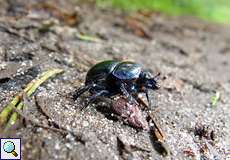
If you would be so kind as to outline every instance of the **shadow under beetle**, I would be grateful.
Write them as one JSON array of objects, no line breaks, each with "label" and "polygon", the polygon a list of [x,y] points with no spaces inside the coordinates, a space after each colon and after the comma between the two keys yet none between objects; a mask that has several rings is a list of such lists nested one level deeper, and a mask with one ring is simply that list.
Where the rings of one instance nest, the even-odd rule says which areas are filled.
[{"label": "shadow under beetle", "polygon": [[138,99],[137,94],[142,92],[146,94],[147,100],[150,106],[150,102],[148,92],[149,89],[155,90],[159,88],[159,86],[156,80],[159,75],[153,76],[148,70],[144,70],[141,65],[136,63],[127,61],[123,61],[107,60],[108,61],[103,61],[93,66],[88,72],[86,76],[85,85],[76,91],[75,96],[74,94],[74,99],[76,99],[82,94],[88,90],[92,95],[89,100],[86,106],[90,103],[97,99],[97,97],[102,96],[109,97],[118,94],[122,94],[127,98],[130,103],[134,103],[138,104],[136,99]]}]

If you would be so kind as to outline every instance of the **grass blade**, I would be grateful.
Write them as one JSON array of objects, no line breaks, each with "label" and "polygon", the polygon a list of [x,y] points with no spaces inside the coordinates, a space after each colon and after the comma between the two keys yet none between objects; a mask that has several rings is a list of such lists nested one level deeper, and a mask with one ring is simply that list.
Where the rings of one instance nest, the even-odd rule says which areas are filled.
[{"label": "grass blade", "polygon": [[[24,88],[23,92],[18,95],[12,100],[10,104],[6,106],[0,114],[0,126],[3,126],[6,121],[7,121],[9,116],[12,111],[14,106],[16,106],[17,109],[21,110],[23,107],[23,102],[19,102],[21,98],[23,93],[26,93],[27,96],[31,96],[37,89],[39,86],[50,78],[58,74],[63,72],[63,70],[59,69],[52,69],[43,73],[40,78],[35,81],[35,80],[29,83],[25,89]],[[15,124],[18,118],[18,115],[15,111],[11,116],[9,120],[6,125],[5,130],[9,129],[11,126]]]}]

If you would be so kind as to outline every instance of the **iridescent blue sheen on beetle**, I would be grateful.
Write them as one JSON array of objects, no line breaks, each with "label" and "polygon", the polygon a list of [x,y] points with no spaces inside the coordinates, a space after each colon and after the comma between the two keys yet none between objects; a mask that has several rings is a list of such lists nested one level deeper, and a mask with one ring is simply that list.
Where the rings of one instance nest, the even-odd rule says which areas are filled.
[{"label": "iridescent blue sheen on beetle", "polygon": [[121,94],[127,97],[131,103],[137,103],[136,98],[137,100],[137,93],[144,92],[146,95],[150,106],[150,103],[148,93],[148,89],[157,90],[159,86],[155,78],[159,76],[159,74],[153,77],[149,71],[143,69],[142,65],[132,62],[126,61],[122,61],[108,60],[99,63],[93,66],[88,72],[86,76],[85,86],[76,91],[75,98],[76,99],[82,94],[88,90],[92,95],[89,100],[88,104],[94,101],[97,97],[101,96],[105,96],[107,97],[112,96],[117,94]]}]

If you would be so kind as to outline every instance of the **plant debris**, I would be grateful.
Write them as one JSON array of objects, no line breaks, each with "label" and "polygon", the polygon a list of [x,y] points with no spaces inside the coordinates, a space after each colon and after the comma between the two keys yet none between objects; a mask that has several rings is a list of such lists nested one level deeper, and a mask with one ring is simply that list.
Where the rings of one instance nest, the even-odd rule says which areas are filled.
[{"label": "plant debris", "polygon": [[215,135],[216,137],[214,130],[209,127],[210,126],[200,124],[196,124],[194,131],[194,135],[199,137],[200,139],[205,138],[205,139],[214,141],[215,139]]},{"label": "plant debris", "polygon": [[211,103],[212,107],[215,107],[220,99],[220,92],[216,92],[216,93],[212,98],[212,102]]},{"label": "plant debris", "polygon": [[152,38],[150,31],[146,28],[144,24],[143,24],[139,21],[133,18],[128,18],[126,22],[127,24],[127,28],[131,30],[134,34],[138,36],[146,39],[151,40]]},{"label": "plant debris", "polygon": [[194,152],[191,148],[187,148],[189,149],[184,149],[183,152],[186,156],[190,157],[195,158],[196,156]]},{"label": "plant debris", "polygon": [[100,42],[101,40],[99,38],[91,36],[84,34],[76,34],[76,37],[80,40],[90,42]]},{"label": "plant debris", "polygon": [[112,108],[115,112],[116,113],[121,116],[125,123],[126,123],[134,127],[144,129],[148,129],[148,124],[145,118],[143,117],[142,112],[139,107],[138,105],[134,104],[130,104],[128,100],[127,99],[123,97],[119,97],[119,98],[114,100],[112,104]]},{"label": "plant debris", "polygon": [[[42,77],[29,83],[24,90],[20,93],[1,111],[0,116],[0,127],[3,127],[5,125],[5,126],[5,130],[7,130],[16,123],[17,119],[18,119],[18,115],[16,112],[12,113],[13,108],[15,107],[19,110],[21,110],[23,107],[23,103],[21,100],[24,93],[26,93],[27,96],[31,96],[36,90],[39,86],[51,77],[55,75],[63,72],[63,70],[59,69],[52,69],[50,70],[45,72],[40,76]],[[6,123],[4,122],[8,121],[6,125],[5,124]]]},{"label": "plant debris", "polygon": [[166,156],[170,155],[170,151],[168,145],[166,143],[166,136],[164,132],[162,130],[160,126],[157,122],[156,118],[153,113],[154,112],[150,112],[149,114],[150,120],[150,125],[151,123],[154,124],[149,126],[151,126],[149,131],[150,135],[151,143],[152,141],[153,146],[158,153],[164,156]]}]

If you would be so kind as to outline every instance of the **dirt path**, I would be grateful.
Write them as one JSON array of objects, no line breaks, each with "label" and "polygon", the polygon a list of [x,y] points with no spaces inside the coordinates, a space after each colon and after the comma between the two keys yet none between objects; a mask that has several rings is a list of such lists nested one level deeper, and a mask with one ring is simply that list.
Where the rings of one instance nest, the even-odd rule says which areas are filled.
[{"label": "dirt path", "polygon": [[[67,129],[81,136],[82,141],[78,141],[71,133],[67,135],[33,126],[29,122],[25,125],[19,124],[18,129],[3,135],[4,137],[11,136],[22,138],[23,146],[23,159],[96,159],[100,160],[109,159],[188,159],[192,157],[196,159],[227,159],[230,155],[230,55],[230,32],[229,27],[210,24],[190,18],[169,18],[156,14],[133,14],[129,16],[118,12],[104,11],[87,6],[73,8],[71,3],[56,2],[59,8],[53,8],[51,4],[39,6],[30,1],[24,1],[11,4],[0,1],[0,16],[0,110],[8,103],[17,92],[24,88],[26,84],[43,71],[54,67],[64,69],[65,73],[41,86],[26,108],[26,113],[43,124],[53,124],[53,122],[60,127]],[[85,97],[75,103],[71,96],[76,89],[83,84],[87,70],[94,64],[105,59],[133,60],[156,72],[161,72],[166,79],[161,81],[161,89],[156,92],[151,92],[151,99],[157,109],[155,115],[166,135],[166,143],[171,153],[168,157],[163,157],[154,149],[148,131],[138,131],[118,120],[114,120],[95,105],[91,105],[82,111],[80,110]],[[200,138],[194,135],[194,129],[200,125],[209,126],[208,132],[215,131],[214,141],[207,136]],[[126,151],[119,148],[118,138],[128,146],[135,146],[139,149]],[[210,104],[215,92],[220,92],[221,99],[214,108]],[[85,41],[79,36],[81,32],[98,38],[90,41]],[[46,10],[38,12],[42,8]]]}]

